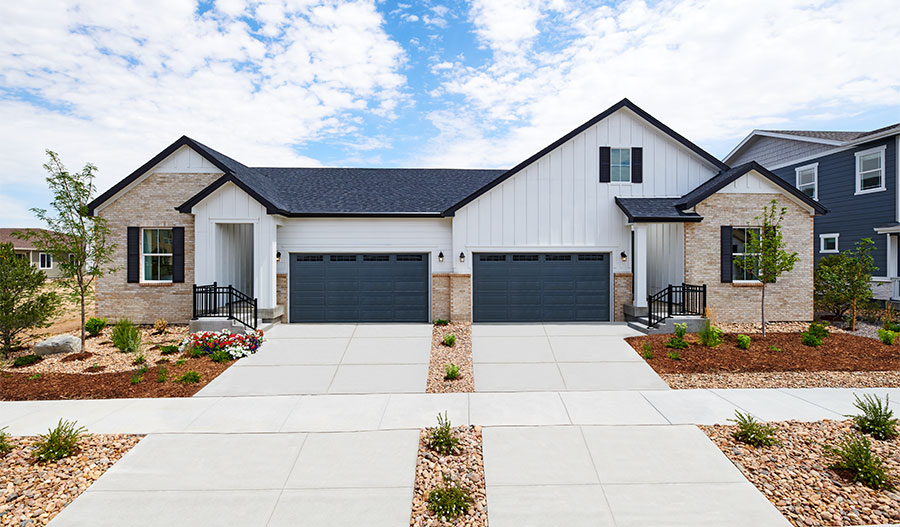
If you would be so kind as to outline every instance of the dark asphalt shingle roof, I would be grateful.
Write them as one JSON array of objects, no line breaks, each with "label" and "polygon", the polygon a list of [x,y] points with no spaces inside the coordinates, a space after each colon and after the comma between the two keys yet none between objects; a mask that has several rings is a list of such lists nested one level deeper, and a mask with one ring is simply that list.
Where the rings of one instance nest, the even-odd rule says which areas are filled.
[{"label": "dark asphalt shingle roof", "polygon": [[766,132],[805,137],[843,142],[848,141],[853,141],[867,136],[872,135],[894,128],[900,127],[900,122],[892,125],[869,131],[814,131],[792,130],[760,130]]},{"label": "dark asphalt shingle roof", "polygon": [[631,198],[615,197],[616,205],[626,214],[630,223],[670,221],[685,222],[694,222],[703,220],[701,216],[693,212],[686,212],[677,208],[677,204],[681,198]]}]

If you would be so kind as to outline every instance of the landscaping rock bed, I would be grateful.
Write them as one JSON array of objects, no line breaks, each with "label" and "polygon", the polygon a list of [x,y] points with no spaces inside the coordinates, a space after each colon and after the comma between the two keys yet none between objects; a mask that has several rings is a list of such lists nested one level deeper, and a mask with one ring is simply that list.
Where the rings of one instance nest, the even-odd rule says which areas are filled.
[{"label": "landscaping rock bed", "polygon": [[[454,427],[454,434],[459,440],[457,453],[450,455],[440,455],[428,448],[428,439],[432,429],[428,428],[421,430],[415,477],[415,482],[410,527],[464,526],[469,527],[487,527],[488,523],[482,447],[481,427],[474,426]],[[467,490],[472,501],[468,513],[453,519],[443,519],[428,511],[428,498],[431,491],[445,484],[444,479],[445,474],[460,487]]]},{"label": "landscaping rock bed", "polygon": [[97,479],[140,440],[142,436],[130,435],[86,435],[79,443],[79,450],[73,455],[55,462],[41,463],[35,461],[31,454],[31,449],[36,437],[11,437],[10,442],[15,449],[0,459],[0,525],[20,527],[39,527],[45,525],[65,507],[83,492]]},{"label": "landscaping rock bed", "polygon": [[648,335],[626,339],[639,355],[643,356],[645,343],[651,346],[652,358],[644,360],[674,388],[735,388],[900,386],[900,343],[890,346],[863,336],[833,330],[818,348],[802,344],[800,333],[768,333],[764,339],[761,334],[747,334],[752,338],[749,349],[739,349],[735,333],[726,333],[721,344],[712,348],[701,345],[693,333],[685,337],[689,347],[677,351],[680,357],[676,359],[669,356],[674,350],[665,346],[671,335]]},{"label": "landscaping rock bed", "polygon": [[[434,325],[426,393],[433,393],[474,392],[474,375],[471,346],[471,323],[452,323],[444,326]],[[454,380],[445,380],[445,366],[451,363],[459,366],[459,377]],[[456,336],[455,346],[447,346],[443,344],[444,335],[452,334]]]},{"label": "landscaping rock bed", "polygon": [[[891,524],[900,523],[900,493],[896,491],[877,491],[850,480],[828,468],[830,461],[825,455],[823,445],[836,445],[842,435],[852,430],[852,421],[825,421],[809,423],[792,421],[769,424],[775,427],[779,445],[757,448],[736,441],[731,436],[736,426],[702,426],[701,428],[722,451],[792,524],[799,526],[825,525],[830,526]],[[900,479],[900,439],[880,441],[870,438],[873,450],[883,459],[885,468],[896,479]]]},{"label": "landscaping rock bed", "polygon": [[[129,371],[135,369],[133,362],[137,353],[124,353],[115,348],[110,340],[111,326],[106,326],[99,335],[87,338],[85,342],[85,349],[79,354],[58,354],[45,356],[41,361],[29,366],[21,367],[12,367],[12,360],[19,356],[32,354],[31,348],[14,353],[2,370],[9,372],[34,374],[59,373],[85,373],[92,374]],[[189,332],[188,325],[170,325],[165,334],[159,334],[151,327],[142,327],[142,348],[141,352],[148,363],[153,364],[162,357],[159,345],[179,345]],[[73,359],[73,355],[83,355],[81,359]],[[90,353],[87,357],[84,353]]]},{"label": "landscaping rock bed", "polygon": [[[190,397],[228,368],[233,362],[221,363],[213,362],[208,356],[186,359],[184,365],[175,364],[181,355],[171,355],[166,358],[171,361],[160,365],[167,369],[166,382],[158,382],[159,366],[149,362],[147,372],[143,374],[141,382],[134,384],[130,381],[135,374],[137,366],[131,365],[131,371],[111,372],[102,371],[93,374],[77,373],[52,373],[37,374],[3,371],[0,375],[0,400],[102,399],[115,398],[172,397]],[[190,370],[200,373],[200,383],[184,383],[175,381]],[[133,356],[129,352],[120,355]]]}]

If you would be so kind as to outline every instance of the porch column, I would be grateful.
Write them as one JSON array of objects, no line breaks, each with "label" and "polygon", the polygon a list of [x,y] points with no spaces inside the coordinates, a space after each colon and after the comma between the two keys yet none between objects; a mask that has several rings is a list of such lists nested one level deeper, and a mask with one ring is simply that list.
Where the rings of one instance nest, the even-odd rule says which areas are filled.
[{"label": "porch column", "polygon": [[900,280],[898,280],[898,235],[888,233],[887,235],[887,259],[885,276],[891,280],[891,299],[894,300],[900,298]]},{"label": "porch column", "polygon": [[633,306],[640,308],[647,307],[647,224],[637,223],[632,226],[634,233],[634,244],[632,257],[634,258],[634,272],[633,281],[634,293]]}]

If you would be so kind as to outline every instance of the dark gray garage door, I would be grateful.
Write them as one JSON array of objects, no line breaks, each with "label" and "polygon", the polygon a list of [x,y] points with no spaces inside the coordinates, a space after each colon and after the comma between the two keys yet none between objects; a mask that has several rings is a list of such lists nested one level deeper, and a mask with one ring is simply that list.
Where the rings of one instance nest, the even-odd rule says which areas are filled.
[{"label": "dark gray garage door", "polygon": [[568,254],[502,254],[476,253],[474,257],[473,280],[473,321],[478,322],[526,322],[609,321],[610,265],[608,253]]},{"label": "dark gray garage door", "polygon": [[427,322],[429,317],[428,302],[428,260],[426,254],[290,254],[290,322]]}]

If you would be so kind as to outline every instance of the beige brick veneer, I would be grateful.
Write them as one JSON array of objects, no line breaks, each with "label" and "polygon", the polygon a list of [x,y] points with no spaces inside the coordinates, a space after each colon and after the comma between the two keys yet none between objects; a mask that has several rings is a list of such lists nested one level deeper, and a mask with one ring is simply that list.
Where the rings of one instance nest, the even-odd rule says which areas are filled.
[{"label": "beige brick veneer", "polygon": [[450,274],[444,273],[432,274],[432,320],[442,319],[445,320],[450,320],[451,316],[450,301]]},{"label": "beige brick veneer", "polygon": [[[98,316],[115,320],[126,317],[137,323],[150,324],[160,317],[172,323],[185,323],[190,320],[192,307],[192,286],[194,282],[194,215],[178,213],[175,208],[218,178],[219,174],[158,174],[154,173],[99,210],[98,215],[106,219],[110,229],[110,241],[116,244],[112,266],[117,267],[115,272],[105,275],[98,280],[96,290]],[[184,227],[185,283],[165,284],[153,284],[127,283],[127,230],[128,226],[147,227]]]},{"label": "beige brick veneer", "polygon": [[613,301],[614,312],[613,321],[624,321],[624,305],[632,303],[633,299],[633,275],[630,273],[614,273],[614,303]]},{"label": "beige brick veneer", "polygon": [[787,213],[782,224],[782,231],[788,252],[798,252],[799,260],[792,271],[781,276],[777,282],[766,286],[766,313],[768,321],[805,321],[813,318],[813,218],[808,211],[782,195],[768,194],[739,194],[730,193],[711,196],[696,206],[696,212],[704,218],[700,223],[685,223],[685,279],[688,284],[707,284],[707,304],[719,323],[752,323],[760,321],[760,287],[721,282],[721,225],[750,226],[759,224],[754,219],[772,199],[777,199],[780,207],[787,207]]},{"label": "beige brick veneer", "polygon": [[287,312],[288,290],[288,275],[285,273],[278,273],[276,276],[276,305],[284,306],[285,312]]},{"label": "beige brick veneer", "polygon": [[449,274],[450,284],[449,290],[450,304],[450,320],[454,322],[470,322],[472,319],[472,301],[471,278],[471,274]]}]

